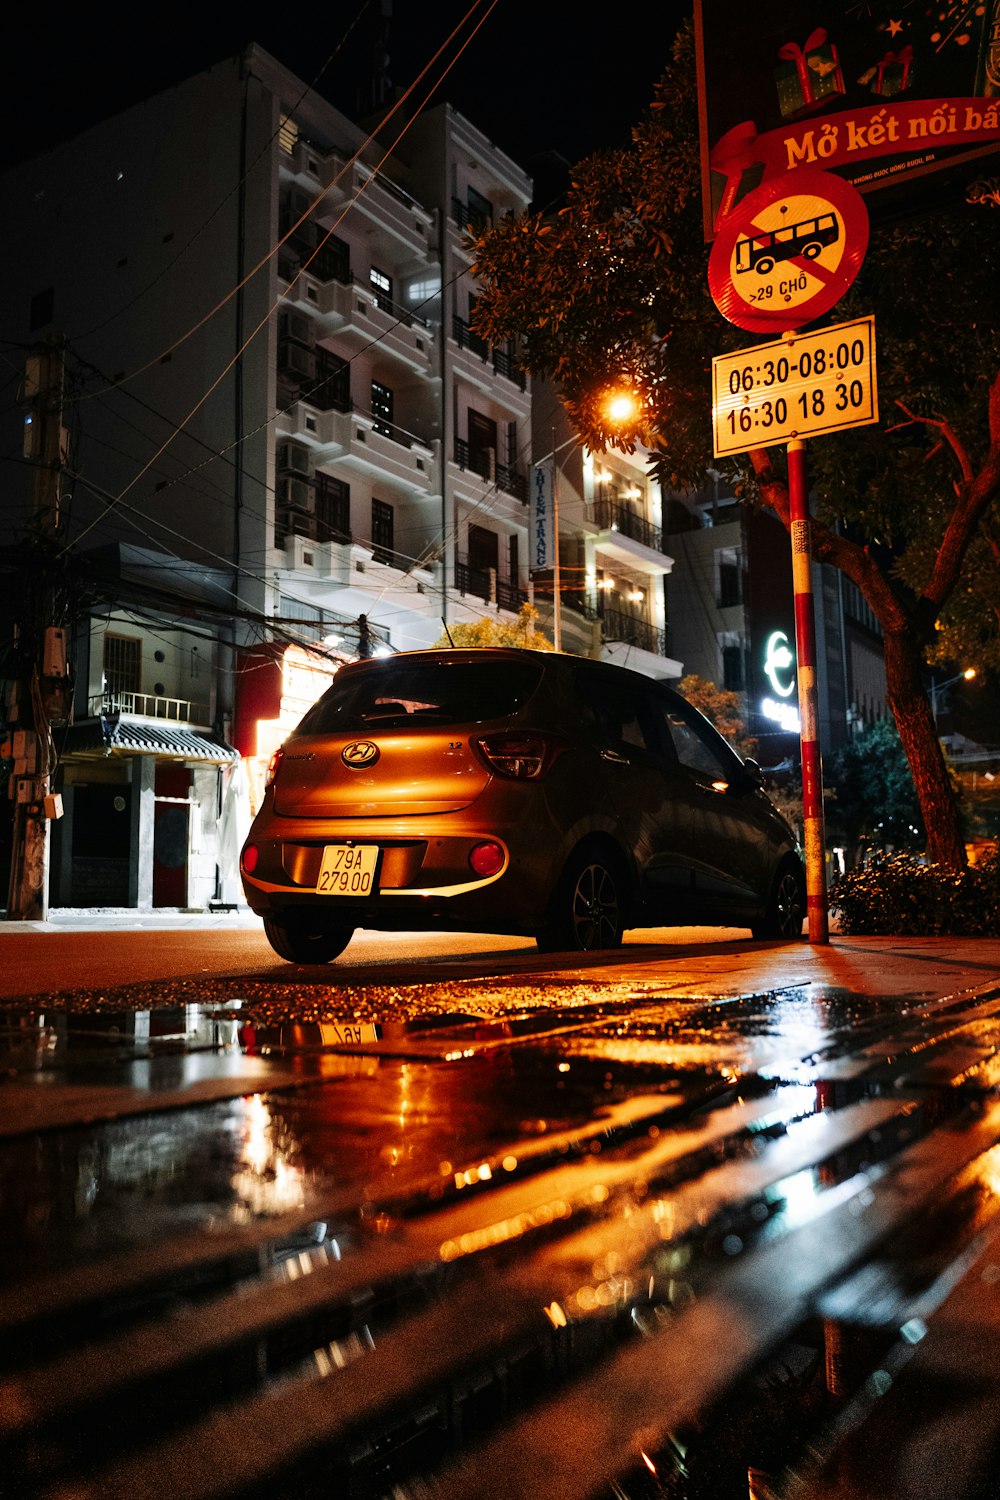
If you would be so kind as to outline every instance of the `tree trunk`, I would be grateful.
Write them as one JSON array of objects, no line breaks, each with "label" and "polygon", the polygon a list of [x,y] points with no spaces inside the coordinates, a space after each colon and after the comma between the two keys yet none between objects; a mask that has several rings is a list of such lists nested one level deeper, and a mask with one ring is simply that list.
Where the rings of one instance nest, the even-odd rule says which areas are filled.
[{"label": "tree trunk", "polygon": [[939,739],[929,699],[921,679],[922,653],[917,633],[909,630],[884,633],[884,655],[888,700],[910,768],[926,831],[928,857],[933,863],[956,869],[964,868],[967,862],[957,802]]}]

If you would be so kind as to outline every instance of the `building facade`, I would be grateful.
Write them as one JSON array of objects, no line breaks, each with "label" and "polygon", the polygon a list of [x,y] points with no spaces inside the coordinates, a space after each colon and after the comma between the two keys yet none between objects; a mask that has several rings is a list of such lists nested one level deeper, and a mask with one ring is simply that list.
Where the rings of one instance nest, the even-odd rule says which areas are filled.
[{"label": "building facade", "polygon": [[[799,757],[799,736],[794,609],[790,544],[786,530],[772,514],[745,506],[725,491],[719,478],[711,476],[701,493],[670,496],[667,506],[666,536],[674,561],[668,585],[669,625],[686,673],[697,674],[743,696],[748,732],[756,741],[762,765],[773,766]],[[880,628],[858,589],[834,568],[812,565],[820,743],[826,753],[838,748],[856,729],[888,714]]]},{"label": "building facade", "polygon": [[[226,889],[227,855],[208,836],[219,825],[221,785],[238,748],[250,773],[243,822],[270,750],[298,715],[305,651],[312,686],[356,654],[430,646],[451,623],[493,613],[513,619],[529,594],[527,510],[531,393],[510,349],[488,349],[472,333],[471,235],[495,216],[528,208],[529,177],[449,106],[384,125],[388,150],[257,47],[253,47],[5,175],[2,334],[16,345],[58,344],[65,364],[59,416],[66,433],[58,543],[72,559],[82,547],[138,545],[161,560],[155,584],[184,613],[180,575],[214,568],[222,593],[201,659],[210,683],[166,682],[175,629],[134,601],[126,619],[107,608],[74,616],[76,707],[70,750],[55,770],[65,809],[52,849],[53,893],[58,901],[197,906]],[[151,789],[185,854],[183,878],[163,875],[144,816]],[[92,844],[108,798],[115,851],[100,877]],[[10,537],[31,532],[33,503],[27,490]],[[200,740],[215,746],[220,758],[207,772]]]}]

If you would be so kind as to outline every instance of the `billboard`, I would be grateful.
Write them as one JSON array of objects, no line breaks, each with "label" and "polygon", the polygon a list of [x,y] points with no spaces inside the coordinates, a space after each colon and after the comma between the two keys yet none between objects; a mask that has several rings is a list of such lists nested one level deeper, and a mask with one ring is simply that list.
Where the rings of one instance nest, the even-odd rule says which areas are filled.
[{"label": "billboard", "polygon": [[1000,0],[944,0],[932,7],[903,0],[893,6],[869,0],[825,4],[799,0],[760,0],[753,6],[735,6],[731,0],[695,0],[705,233],[709,241],[724,218],[746,194],[770,178],[801,167],[834,171],[866,194],[914,183],[913,179],[961,166],[1000,151]]}]

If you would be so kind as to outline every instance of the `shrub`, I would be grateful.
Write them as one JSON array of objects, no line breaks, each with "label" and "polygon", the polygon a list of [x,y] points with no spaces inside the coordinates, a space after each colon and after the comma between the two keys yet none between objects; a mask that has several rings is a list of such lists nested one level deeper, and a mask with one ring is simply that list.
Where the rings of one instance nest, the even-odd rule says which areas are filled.
[{"label": "shrub", "polygon": [[852,871],[839,878],[831,890],[831,908],[840,915],[840,930],[847,935],[933,935],[1000,936],[1000,854],[994,852],[978,865],[959,871],[921,862],[920,858],[906,853],[874,856],[866,866]]}]

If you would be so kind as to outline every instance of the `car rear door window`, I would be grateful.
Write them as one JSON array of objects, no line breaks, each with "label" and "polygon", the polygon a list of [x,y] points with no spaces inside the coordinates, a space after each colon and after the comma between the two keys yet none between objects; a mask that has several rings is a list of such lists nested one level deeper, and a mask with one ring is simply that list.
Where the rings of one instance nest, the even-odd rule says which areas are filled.
[{"label": "car rear door window", "polygon": [[431,723],[437,725],[477,723],[510,716],[523,706],[537,689],[541,676],[541,666],[529,661],[427,662],[389,660],[363,672],[344,672],[301,720],[297,734],[354,733],[376,722]]},{"label": "car rear door window", "polygon": [[656,707],[644,683],[582,666],[575,673],[576,692],[583,708],[583,721],[593,726],[604,741],[618,745],[645,750],[658,757],[664,754],[665,744]]}]

